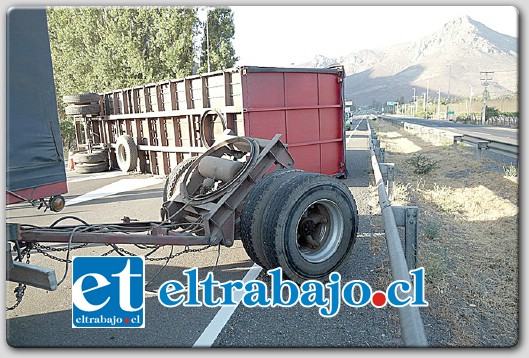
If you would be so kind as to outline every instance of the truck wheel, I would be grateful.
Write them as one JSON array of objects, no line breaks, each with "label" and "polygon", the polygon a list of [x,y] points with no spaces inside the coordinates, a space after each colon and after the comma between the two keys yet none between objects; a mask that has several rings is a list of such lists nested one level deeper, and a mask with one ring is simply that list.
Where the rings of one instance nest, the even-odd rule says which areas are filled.
[{"label": "truck wheel", "polygon": [[91,152],[82,152],[74,154],[73,159],[76,164],[88,163],[107,162],[108,162],[108,152],[105,150],[95,150],[90,153]]},{"label": "truck wheel", "polygon": [[56,212],[58,212],[62,211],[65,206],[65,198],[61,195],[58,195],[51,197],[48,204],[51,211]]},{"label": "truck wheel", "polygon": [[273,268],[266,254],[262,240],[263,215],[269,204],[270,199],[280,185],[287,179],[303,173],[302,171],[293,169],[287,170],[277,170],[264,177],[257,181],[256,185],[250,190],[244,201],[240,219],[241,239],[244,248],[251,260],[260,266],[268,270]]},{"label": "truck wheel", "polygon": [[107,171],[109,168],[109,163],[107,162],[100,162],[96,163],[83,163],[75,166],[74,171],[80,174],[97,173]]},{"label": "truck wheel", "polygon": [[330,273],[339,268],[344,261],[354,244],[358,229],[358,214],[356,204],[347,186],[336,179],[325,175],[304,173],[289,180],[281,186],[269,200],[269,208],[266,210],[262,234],[266,252],[273,266],[281,266],[286,277],[298,283],[311,279],[315,279],[325,281]]},{"label": "truck wheel", "polygon": [[128,135],[121,135],[116,141],[117,146],[116,149],[116,159],[119,167],[122,171],[127,172],[132,171],[136,168],[137,164],[138,156],[138,152],[137,147],[132,137]]},{"label": "truck wheel", "polygon": [[165,183],[163,193],[163,203],[170,199],[173,195],[180,178],[192,164],[196,161],[197,157],[188,158],[184,160],[175,167],[170,173]]},{"label": "truck wheel", "polygon": [[63,96],[63,103],[82,104],[87,104],[97,102],[99,102],[100,98],[100,95],[96,93],[84,93],[80,94],[68,95]]},{"label": "truck wheel", "polygon": [[84,104],[80,105],[71,105],[66,107],[64,112],[68,115],[99,115],[100,113],[100,105],[98,104]]}]

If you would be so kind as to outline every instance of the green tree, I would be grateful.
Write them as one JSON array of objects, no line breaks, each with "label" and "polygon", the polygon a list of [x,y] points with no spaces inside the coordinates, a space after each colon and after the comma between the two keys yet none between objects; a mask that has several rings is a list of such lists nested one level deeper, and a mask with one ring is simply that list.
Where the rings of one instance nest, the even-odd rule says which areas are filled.
[{"label": "green tree", "polygon": [[502,115],[500,111],[497,108],[493,107],[487,107],[486,110],[486,120],[487,120],[494,117],[499,117]]},{"label": "green tree", "polygon": [[196,8],[190,7],[48,7],[48,27],[60,118],[65,118],[62,96],[69,94],[88,92],[101,92],[190,75],[195,67],[194,57],[195,51],[194,38],[198,35],[199,22]]},{"label": "green tree", "polygon": [[235,33],[235,27],[233,21],[233,14],[231,9],[226,7],[217,7],[207,12],[207,18],[205,22],[201,24],[202,30],[204,35],[202,39],[201,48],[200,64],[198,72],[201,73],[208,72],[208,54],[209,56],[209,70],[212,71],[233,67],[238,60],[232,43]]},{"label": "green tree", "polygon": [[60,120],[59,123],[62,141],[62,146],[65,153],[67,153],[69,149],[73,148],[76,141],[75,132],[75,128],[74,123],[70,120],[66,119],[64,120]]}]

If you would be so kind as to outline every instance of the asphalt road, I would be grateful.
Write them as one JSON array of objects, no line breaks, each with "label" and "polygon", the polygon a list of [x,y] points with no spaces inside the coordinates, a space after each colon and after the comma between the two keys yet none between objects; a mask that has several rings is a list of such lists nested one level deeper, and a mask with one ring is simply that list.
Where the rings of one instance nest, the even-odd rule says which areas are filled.
[{"label": "asphalt road", "polygon": [[455,123],[448,121],[442,121],[430,119],[421,119],[405,117],[392,116],[393,118],[397,118],[404,121],[429,127],[444,128],[442,129],[463,134],[480,137],[487,139],[504,142],[510,144],[518,145],[518,129],[493,126],[468,124]]},{"label": "asphalt road", "polygon": [[[71,269],[67,272],[65,263],[50,259],[38,253],[31,254],[31,264],[54,268],[58,279],[66,278],[58,290],[51,292],[29,287],[20,306],[14,310],[6,312],[6,337],[8,345],[21,347],[192,347],[217,315],[219,308],[200,307],[196,308],[182,307],[168,308],[161,305],[155,292],[163,282],[174,279],[184,281],[183,270],[198,266],[201,280],[210,271],[214,271],[215,279],[222,282],[243,279],[253,264],[237,240],[233,247],[211,248],[199,253],[187,253],[171,260],[165,267],[165,261],[146,261],[146,280],[150,281],[145,300],[145,329],[73,329],[71,321]],[[212,342],[212,347],[393,347],[402,345],[396,310],[390,307],[375,309],[370,305],[355,309],[343,305],[337,315],[331,318],[323,318],[315,307],[307,308],[296,306],[289,308],[248,308],[240,304]],[[6,221],[45,226],[66,215],[74,215],[92,224],[118,222],[125,216],[144,221],[158,221],[164,179],[148,175],[113,172],[84,175],[68,172],[67,207],[60,213],[42,212],[25,203],[6,207]],[[387,257],[385,249],[375,254],[370,249],[370,240],[382,231],[372,219],[368,204],[370,179],[366,121],[355,120],[352,127],[358,129],[347,133],[347,165],[349,176],[345,180],[356,200],[360,217],[357,242],[341,271],[342,281],[359,280],[374,282]],[[74,251],[71,255],[100,255],[108,251],[108,247],[91,245]],[[14,303],[14,283],[8,282],[6,286],[6,307]],[[268,283],[268,276],[262,271],[257,278]],[[170,253],[170,248],[161,249],[160,258]],[[131,245],[122,245],[128,250],[135,251]],[[53,247],[65,247],[58,244]]]}]

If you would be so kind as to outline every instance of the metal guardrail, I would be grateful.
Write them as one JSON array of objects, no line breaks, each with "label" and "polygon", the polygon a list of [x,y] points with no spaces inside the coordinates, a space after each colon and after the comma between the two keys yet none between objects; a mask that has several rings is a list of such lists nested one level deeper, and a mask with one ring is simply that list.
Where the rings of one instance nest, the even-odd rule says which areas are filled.
[{"label": "metal guardrail", "polygon": [[[393,279],[405,281],[412,285],[410,275],[408,270],[416,265],[416,257],[418,210],[418,207],[393,207],[390,202],[385,184],[377,157],[376,150],[380,143],[376,137],[372,138],[371,129],[368,122],[369,142],[372,166],[379,197],[379,203],[384,222],[385,234],[390,260],[392,275]],[[419,307],[406,306],[398,307],[399,318],[404,344],[409,347],[428,347],[428,342],[424,330],[424,325],[420,314]],[[406,256],[402,247],[398,226],[405,226],[405,245],[408,255]]]},{"label": "metal guardrail", "polygon": [[458,142],[462,142],[474,144],[477,146],[478,154],[481,157],[483,150],[489,150],[496,153],[514,158],[518,161],[518,145],[515,145],[503,142],[487,139],[480,137],[468,135],[464,134],[465,135],[454,135],[454,145]]},{"label": "metal guardrail", "polygon": [[434,134],[439,138],[443,137],[451,141],[455,144],[460,142],[475,145],[477,150],[478,156],[481,158],[484,149],[496,153],[514,158],[518,163],[518,154],[519,150],[518,145],[472,135],[458,133],[420,125],[419,124],[409,123],[401,119],[384,116],[380,116],[378,117],[398,125],[402,125],[404,129],[411,130],[421,133]]}]

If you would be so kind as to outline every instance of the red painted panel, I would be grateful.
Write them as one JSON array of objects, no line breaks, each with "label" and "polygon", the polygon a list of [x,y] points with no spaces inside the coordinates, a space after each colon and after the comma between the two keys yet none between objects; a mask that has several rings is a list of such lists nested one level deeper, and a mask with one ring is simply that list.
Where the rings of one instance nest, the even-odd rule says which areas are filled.
[{"label": "red painted panel", "polygon": [[340,161],[337,160],[341,157],[343,162],[343,142],[334,142],[332,143],[325,143],[321,145],[321,173],[323,174],[334,175],[340,172]]},{"label": "red painted panel", "polygon": [[315,142],[319,141],[319,122],[318,109],[307,109],[303,110],[289,110],[286,112],[287,128],[289,144],[300,143]]},{"label": "red painted panel", "polygon": [[[35,188],[30,188],[17,191],[16,194],[27,199],[33,200],[37,200],[43,198],[48,198],[52,196],[63,194],[68,192],[67,186],[67,182],[60,182],[47,185],[40,186]],[[7,192],[6,193],[6,205],[23,202],[21,199]]]},{"label": "red painted panel", "polygon": [[325,108],[320,110],[320,122],[319,124],[320,140],[325,141],[323,140],[341,139],[343,135],[342,128],[342,113],[341,108]]},{"label": "red painted panel", "polygon": [[313,68],[307,71],[284,69],[248,68],[247,72],[243,72],[241,79],[243,97],[244,117],[244,126],[246,135],[259,138],[271,138],[278,133],[283,134],[281,141],[286,144],[295,162],[295,167],[303,170],[331,175],[341,172],[344,159],[342,104],[342,90],[341,73],[322,73]]},{"label": "red painted panel", "polygon": [[282,134],[280,140],[284,143],[288,143],[289,139],[287,134],[287,130],[285,118],[285,111],[267,111],[263,112],[255,112],[247,113],[246,120],[249,125],[249,137],[268,139],[272,139],[277,134]]},{"label": "red painted panel", "polygon": [[339,76],[332,74],[319,74],[319,93],[318,91],[320,105],[341,105],[341,84],[338,80]]},{"label": "red painted panel", "polygon": [[257,72],[259,73],[252,73],[247,76],[247,103],[244,103],[244,107],[249,109],[262,108],[270,108],[285,107],[284,80],[283,73],[279,72],[280,73]]},{"label": "red painted panel", "polygon": [[318,73],[285,73],[286,103],[286,107],[316,106],[318,105]]},{"label": "red painted panel", "polygon": [[293,146],[289,146],[288,149],[294,160],[295,165],[294,166],[295,168],[311,172],[320,173],[320,144],[315,144],[313,145]]}]

